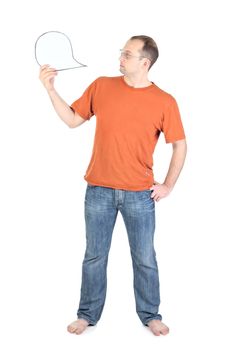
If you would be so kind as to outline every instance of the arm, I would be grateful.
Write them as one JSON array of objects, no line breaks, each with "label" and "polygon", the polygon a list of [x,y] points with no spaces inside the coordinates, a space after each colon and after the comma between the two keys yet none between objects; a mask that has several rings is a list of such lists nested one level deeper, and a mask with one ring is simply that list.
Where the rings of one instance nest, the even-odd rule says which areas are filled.
[{"label": "arm", "polygon": [[152,198],[157,201],[167,196],[172,191],[183,167],[187,151],[187,146],[186,141],[185,139],[174,142],[172,145],[173,147],[173,151],[168,171],[165,180],[163,184],[160,184],[156,182],[156,184],[152,186],[153,191],[151,195]]},{"label": "arm", "polygon": [[49,96],[55,110],[58,115],[69,127],[73,128],[80,125],[86,121],[86,119],[82,118],[80,115],[73,111],[70,107],[59,95],[56,91],[54,87],[54,81],[56,74],[57,76],[57,71],[53,68],[51,68],[47,65],[45,65],[40,68],[40,73],[39,77],[47,92]]}]

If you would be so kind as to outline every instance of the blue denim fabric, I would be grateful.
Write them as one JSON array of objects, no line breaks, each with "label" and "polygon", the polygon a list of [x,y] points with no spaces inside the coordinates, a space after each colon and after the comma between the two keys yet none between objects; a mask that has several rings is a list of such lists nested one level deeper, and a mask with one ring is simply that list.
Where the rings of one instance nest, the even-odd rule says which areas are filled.
[{"label": "blue denim fabric", "polygon": [[158,312],[160,302],[159,281],[158,269],[154,247],[155,217],[155,203],[151,197],[151,190],[134,191],[122,190],[87,184],[85,199],[86,248],[85,254],[82,267],[82,277],[81,294],[78,312],[77,313],[78,318],[86,319],[90,325],[95,325],[101,317],[105,301],[107,281],[106,269],[113,231],[119,210],[122,215],[126,228],[128,236],[133,266],[134,280],[134,290],[136,305],[136,311],[142,323],[145,325],[152,319],[157,319],[162,320],[162,316]]}]

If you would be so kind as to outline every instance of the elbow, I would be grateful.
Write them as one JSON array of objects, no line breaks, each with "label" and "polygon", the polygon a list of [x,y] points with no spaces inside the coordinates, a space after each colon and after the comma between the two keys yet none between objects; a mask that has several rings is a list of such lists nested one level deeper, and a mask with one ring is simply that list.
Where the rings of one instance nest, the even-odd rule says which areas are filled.
[{"label": "elbow", "polygon": [[70,128],[74,128],[74,125],[71,123],[67,123],[67,126]]},{"label": "elbow", "polygon": [[77,127],[73,124],[69,123],[70,124],[67,124],[69,128],[73,128]]},{"label": "elbow", "polygon": [[78,125],[75,124],[75,119],[73,115],[72,116],[67,122],[68,127],[70,128],[74,128]]}]

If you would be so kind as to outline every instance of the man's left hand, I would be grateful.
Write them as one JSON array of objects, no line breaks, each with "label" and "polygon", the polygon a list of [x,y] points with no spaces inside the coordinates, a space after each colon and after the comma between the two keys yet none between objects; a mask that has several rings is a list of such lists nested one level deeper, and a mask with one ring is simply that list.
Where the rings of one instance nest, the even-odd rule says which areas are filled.
[{"label": "man's left hand", "polygon": [[156,183],[149,189],[154,191],[151,194],[151,198],[153,198],[153,200],[158,202],[161,199],[167,197],[170,193],[172,189],[167,186],[167,185],[156,182]]}]

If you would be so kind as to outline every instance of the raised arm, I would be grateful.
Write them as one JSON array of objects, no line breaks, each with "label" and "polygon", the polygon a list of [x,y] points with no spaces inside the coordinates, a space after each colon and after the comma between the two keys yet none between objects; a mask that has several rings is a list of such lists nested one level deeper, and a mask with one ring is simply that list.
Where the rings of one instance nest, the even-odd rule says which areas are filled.
[{"label": "raised arm", "polygon": [[50,98],[54,108],[59,117],[70,127],[73,128],[79,126],[84,123],[87,119],[82,118],[78,113],[74,112],[66,102],[61,98],[57,92],[54,87],[54,83],[55,77],[56,76],[58,72],[53,68],[52,69],[49,65],[45,65],[40,68],[39,78],[44,86]]}]

